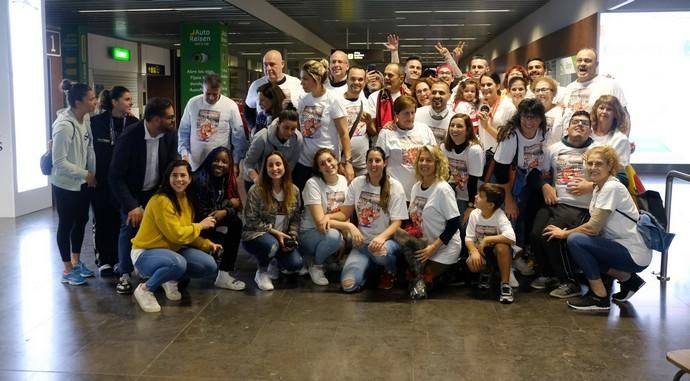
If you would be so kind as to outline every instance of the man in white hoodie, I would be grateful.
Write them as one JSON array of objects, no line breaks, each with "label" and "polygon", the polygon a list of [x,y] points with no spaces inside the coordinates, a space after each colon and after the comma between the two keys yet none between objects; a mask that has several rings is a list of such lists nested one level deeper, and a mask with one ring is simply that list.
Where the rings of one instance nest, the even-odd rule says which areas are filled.
[{"label": "man in white hoodie", "polygon": [[246,152],[248,143],[239,109],[236,103],[220,93],[221,81],[219,76],[215,74],[208,74],[204,81],[202,94],[192,97],[185,107],[178,131],[178,151],[181,157],[189,162],[195,172],[211,150],[223,145],[232,151],[235,164],[235,174],[239,173],[237,165]]}]

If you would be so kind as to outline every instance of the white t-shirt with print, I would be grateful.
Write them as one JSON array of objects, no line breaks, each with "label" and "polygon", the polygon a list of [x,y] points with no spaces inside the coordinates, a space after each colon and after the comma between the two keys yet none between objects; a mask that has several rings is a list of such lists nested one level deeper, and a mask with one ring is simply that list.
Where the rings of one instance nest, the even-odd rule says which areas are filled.
[{"label": "white t-shirt with print", "polygon": [[439,115],[434,111],[430,105],[427,106],[424,106],[417,109],[415,115],[415,123],[421,123],[427,125],[432,131],[435,137],[435,141],[437,145],[442,144],[445,140],[449,126],[450,121],[454,114],[453,114],[449,108],[444,109]]},{"label": "white t-shirt with print", "polygon": [[298,161],[301,164],[308,167],[312,166],[314,154],[321,148],[330,148],[335,152],[336,158],[340,158],[340,140],[334,120],[346,116],[345,110],[342,107],[337,94],[333,92],[326,91],[324,95],[316,98],[310,93],[305,94],[300,98],[297,110],[299,115],[300,127],[303,136],[304,144],[302,152]]},{"label": "white t-shirt with print", "polygon": [[627,106],[627,101],[621,88],[615,80],[601,75],[598,75],[591,80],[584,82],[574,81],[569,84],[563,92],[561,100],[565,106],[564,121],[564,125],[568,125],[570,118],[575,111],[584,110],[591,113],[594,103],[603,95],[611,95],[616,97],[624,108]]},{"label": "white t-shirt with print", "polygon": [[330,80],[330,78],[328,78],[324,84],[324,87],[329,91],[331,91],[340,95],[343,95],[347,92],[348,88],[347,82],[337,87],[333,86]]},{"label": "white t-shirt with print", "polygon": [[476,106],[472,103],[465,101],[459,101],[458,104],[454,106],[453,113],[456,114],[461,113],[470,116],[475,131],[478,131],[479,127],[479,120],[477,116],[477,110]]},{"label": "white t-shirt with print", "polygon": [[377,236],[389,227],[392,220],[404,220],[408,218],[408,214],[405,199],[405,194],[402,185],[396,180],[389,176],[390,186],[390,192],[388,206],[388,211],[382,209],[379,204],[380,200],[380,186],[375,186],[370,183],[365,176],[357,176],[352,182],[349,187],[344,205],[354,206],[358,221],[358,226],[364,237],[364,242],[367,243]]},{"label": "white t-shirt with print", "polygon": [[459,154],[452,150],[448,150],[445,145],[441,145],[442,150],[448,159],[451,174],[452,184],[455,190],[457,200],[470,201],[467,186],[469,176],[481,177],[483,173],[485,155],[480,144],[470,144]]},{"label": "white t-shirt with print", "polygon": [[528,171],[534,168],[542,170],[544,168],[545,138],[539,129],[534,137],[530,139],[523,136],[518,128],[514,134],[509,137],[498,145],[494,158],[497,163],[506,164],[511,164],[517,150],[517,167]]},{"label": "white t-shirt with print", "polygon": [[612,211],[603,229],[602,237],[615,241],[625,247],[629,252],[634,262],[640,266],[649,266],[652,256],[652,250],[647,247],[637,230],[637,224],[615,210],[619,210],[631,218],[635,220],[639,219],[639,213],[626,187],[622,184],[614,177],[610,177],[600,190],[596,185],[592,197],[589,209],[591,214],[595,208]]},{"label": "white t-shirt with print", "polygon": [[565,144],[561,141],[550,146],[547,153],[548,159],[545,160],[545,170],[553,169],[553,177],[554,187],[556,191],[558,203],[584,209],[588,208],[591,200],[591,193],[576,195],[567,190],[569,183],[576,178],[585,178],[584,160],[583,155],[592,145],[580,148],[572,147]]},{"label": "white t-shirt with print", "polygon": [[[289,75],[285,74],[283,79],[277,83],[283,92],[286,98],[290,99],[293,105],[297,105],[300,97],[304,94],[300,79]],[[245,102],[248,107],[257,109],[257,111],[262,111],[258,101],[259,99],[258,93],[259,87],[268,82],[268,77],[264,76],[252,82],[247,92]]]},{"label": "white t-shirt with print", "polygon": [[546,145],[547,147],[561,141],[562,138],[567,134],[567,130],[563,124],[563,115],[564,109],[560,106],[556,105],[547,112],[545,114],[547,129],[547,138]]},{"label": "white t-shirt with print", "polygon": [[616,152],[619,156],[620,162],[623,167],[627,166],[630,162],[630,143],[628,137],[623,133],[616,129],[613,133],[609,132],[608,134],[601,136],[596,135],[593,133],[591,134],[591,138],[600,145],[608,145],[612,147]]},{"label": "white t-shirt with print", "polygon": [[479,245],[483,238],[492,236],[501,235],[510,240],[514,243],[516,238],[510,221],[501,208],[495,210],[490,218],[483,217],[480,209],[474,209],[470,214],[466,231],[465,241],[472,241],[475,245]]},{"label": "white t-shirt with print", "polygon": [[[366,124],[361,116],[357,126],[353,126],[362,109],[362,113],[367,112],[368,102],[364,96],[360,91],[359,99],[352,101],[347,99],[342,96],[339,100],[343,109],[346,113],[347,122],[347,126],[351,135],[351,139],[352,165],[355,170],[366,168],[366,153],[369,148],[369,138],[366,129]],[[354,128],[354,133],[350,130]]]},{"label": "white t-shirt with print", "polygon": [[[460,215],[455,197],[455,193],[449,184],[444,181],[436,182],[426,190],[422,190],[420,181],[412,187],[409,209],[409,216],[412,223],[422,230],[424,239],[429,243],[437,239],[445,229],[447,221]],[[444,264],[451,264],[456,263],[459,256],[462,245],[460,234],[457,230],[453,235],[448,244],[440,247],[430,259],[436,262]]]},{"label": "white t-shirt with print", "polygon": [[284,204],[285,196],[283,191],[281,189],[280,193],[272,192],[274,200],[278,205],[275,223],[274,228],[282,232],[286,232],[289,227],[289,222],[287,214],[287,209]]},{"label": "white t-shirt with print", "polygon": [[421,146],[435,144],[435,138],[431,130],[426,125],[414,122],[414,127],[410,130],[403,130],[396,127],[394,130],[384,129],[380,131],[376,145],[383,149],[388,159],[388,165],[387,167],[389,175],[399,181],[405,189],[407,200],[409,200],[410,190],[416,181],[415,174],[415,163],[418,151]]},{"label": "white t-shirt with print", "polygon": [[[500,127],[505,126],[517,111],[517,110],[510,98],[506,96],[501,98],[498,106],[492,116],[492,126],[498,130]],[[490,149],[494,152],[496,152],[497,142],[495,138],[482,127],[480,122],[479,133],[479,138],[485,151]]]},{"label": "white t-shirt with print", "polygon": [[301,222],[300,230],[303,231],[316,228],[312,215],[308,206],[313,205],[321,205],[324,214],[334,213],[340,210],[340,206],[344,203],[348,187],[346,178],[341,175],[337,175],[338,179],[335,185],[329,185],[320,178],[315,176],[310,178],[306,183],[302,194],[302,198],[305,209],[304,215]]}]

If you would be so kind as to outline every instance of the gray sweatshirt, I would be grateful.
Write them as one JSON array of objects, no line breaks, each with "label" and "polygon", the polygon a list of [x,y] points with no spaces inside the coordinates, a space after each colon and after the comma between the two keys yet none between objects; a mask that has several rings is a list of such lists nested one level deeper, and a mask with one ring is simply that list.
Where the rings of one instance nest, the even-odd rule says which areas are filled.
[{"label": "gray sweatshirt", "polygon": [[291,170],[294,169],[303,147],[303,137],[299,130],[296,130],[294,135],[284,143],[280,142],[277,137],[278,119],[274,119],[272,123],[266,128],[259,131],[252,139],[244,161],[244,180],[251,182],[248,172],[251,168],[260,174],[264,158],[273,151],[280,151],[285,157]]},{"label": "gray sweatshirt", "polygon": [[85,178],[89,172],[96,173],[95,155],[93,145],[93,137],[90,125],[90,116],[86,114],[80,124],[71,110],[67,109],[58,114],[57,118],[52,127],[52,155],[53,165],[49,180],[51,184],[63,189],[73,191],[79,191],[82,184],[86,182]]}]

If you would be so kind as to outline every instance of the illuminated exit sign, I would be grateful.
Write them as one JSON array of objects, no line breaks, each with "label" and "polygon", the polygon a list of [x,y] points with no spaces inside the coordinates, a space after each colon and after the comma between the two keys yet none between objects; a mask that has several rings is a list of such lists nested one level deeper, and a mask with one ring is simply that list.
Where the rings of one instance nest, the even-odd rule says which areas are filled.
[{"label": "illuminated exit sign", "polygon": [[131,57],[131,54],[129,49],[118,47],[110,47],[109,50],[109,57],[117,61],[130,61]]}]

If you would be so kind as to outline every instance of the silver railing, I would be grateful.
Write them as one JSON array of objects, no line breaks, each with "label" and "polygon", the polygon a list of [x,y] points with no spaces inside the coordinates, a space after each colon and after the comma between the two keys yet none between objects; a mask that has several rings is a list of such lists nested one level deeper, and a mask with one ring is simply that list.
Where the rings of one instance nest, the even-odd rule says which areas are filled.
[{"label": "silver railing", "polygon": [[[690,183],[690,174],[689,174],[673,170],[666,175],[666,181],[664,205],[665,207],[667,217],[666,232],[670,232],[672,205],[672,194],[673,180],[678,178]],[[656,274],[658,279],[663,282],[669,281],[670,277],[667,276],[668,258],[668,250],[665,250],[662,254],[661,261],[660,272]]]}]

